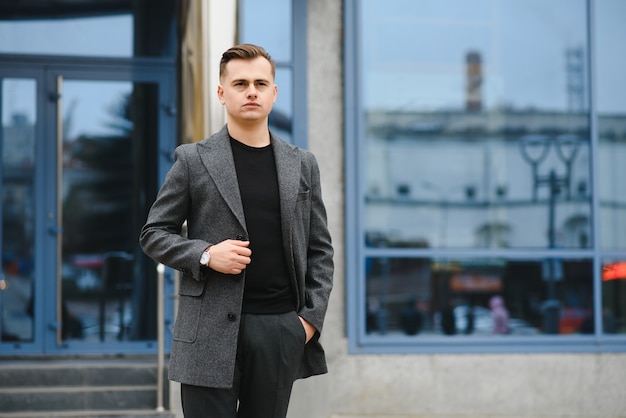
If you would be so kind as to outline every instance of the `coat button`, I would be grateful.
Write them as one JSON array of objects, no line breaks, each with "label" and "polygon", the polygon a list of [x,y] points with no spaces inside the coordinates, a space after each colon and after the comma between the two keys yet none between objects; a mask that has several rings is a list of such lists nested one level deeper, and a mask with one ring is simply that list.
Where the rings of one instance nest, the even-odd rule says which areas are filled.
[{"label": "coat button", "polygon": [[238,234],[236,237],[237,240],[244,240],[244,236],[242,234]]},{"label": "coat button", "polygon": [[232,313],[228,313],[227,316],[228,320],[231,321],[235,321],[237,317],[236,318],[236,314]]}]

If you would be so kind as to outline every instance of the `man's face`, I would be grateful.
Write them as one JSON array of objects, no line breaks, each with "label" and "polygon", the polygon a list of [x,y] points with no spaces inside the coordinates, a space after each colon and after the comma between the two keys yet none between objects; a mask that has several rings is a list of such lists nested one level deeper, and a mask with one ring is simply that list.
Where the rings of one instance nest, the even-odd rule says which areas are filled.
[{"label": "man's face", "polygon": [[218,88],[218,97],[220,101],[226,108],[230,121],[240,123],[256,122],[265,120],[269,114],[277,97],[277,87],[274,83],[271,64],[268,60],[262,57],[258,57],[251,60],[235,59],[228,62],[220,80]]}]

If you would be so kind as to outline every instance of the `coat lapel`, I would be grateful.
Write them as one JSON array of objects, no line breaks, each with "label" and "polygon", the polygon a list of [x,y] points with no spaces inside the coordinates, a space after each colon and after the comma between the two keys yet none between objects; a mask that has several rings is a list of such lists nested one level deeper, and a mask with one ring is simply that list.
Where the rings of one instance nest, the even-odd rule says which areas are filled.
[{"label": "coat lapel", "polygon": [[[226,203],[244,228],[246,227],[244,214],[228,132],[226,126],[210,138],[199,143],[200,155],[204,165]],[[298,194],[301,165],[300,158],[297,149],[272,135],[272,144],[275,158],[279,189],[283,235],[287,240],[291,235],[291,229],[292,219]]]},{"label": "coat lapel", "polygon": [[210,138],[199,143],[200,156],[209,174],[213,180],[219,192],[244,229],[246,228],[245,220],[241,197],[230,143],[230,138],[226,126]]},{"label": "coat lapel", "polygon": [[295,205],[297,200],[299,187],[301,166],[300,156],[296,148],[272,136],[273,149],[275,157],[277,174],[279,186],[283,239],[287,242],[291,239],[291,228],[293,220],[292,218],[295,210]]}]

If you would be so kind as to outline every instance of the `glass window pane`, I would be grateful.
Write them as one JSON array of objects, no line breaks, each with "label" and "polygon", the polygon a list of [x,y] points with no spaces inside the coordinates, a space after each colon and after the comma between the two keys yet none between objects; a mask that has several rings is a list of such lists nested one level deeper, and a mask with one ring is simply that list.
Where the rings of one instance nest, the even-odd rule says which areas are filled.
[{"label": "glass window pane", "polygon": [[293,104],[292,71],[289,69],[279,69],[276,70],[276,78],[275,82],[278,87],[278,98],[269,117],[269,122],[270,128],[274,134],[278,135],[282,139],[293,144]]},{"label": "glass window pane", "polygon": [[239,43],[254,43],[265,48],[276,62],[290,62],[292,58],[292,0],[267,0],[263,1],[253,0],[240,0],[239,5],[240,14],[239,31]]},{"label": "glass window pane", "polygon": [[[73,55],[88,56],[113,56],[128,57],[132,56],[132,18],[129,14],[122,16],[115,16],[54,20],[0,21],[0,51],[5,53],[26,54]],[[110,30],[105,39],[102,34]],[[102,41],[95,43],[99,36]],[[81,33],[80,38],[75,35]]]},{"label": "glass window pane", "polygon": [[153,339],[156,331],[154,282],[147,279],[154,267],[145,274],[135,274],[139,265],[136,242],[146,211],[144,199],[147,183],[157,178],[155,172],[148,174],[156,159],[158,128],[158,84],[126,81],[90,81],[65,79],[63,87],[63,110],[64,130],[62,183],[63,181],[62,298],[63,319],[62,336],[64,340],[96,342],[127,341],[140,341]]},{"label": "glass window pane", "polygon": [[449,1],[368,1],[362,2],[362,106],[364,125],[364,204],[364,240],[371,246],[458,248],[591,248],[591,198],[587,80],[586,1]]},{"label": "glass window pane", "polygon": [[38,122],[36,108],[36,81],[32,79],[8,78],[1,80],[0,88],[1,94],[0,107],[2,115],[2,126],[0,134],[0,152],[1,156],[0,191],[2,198],[0,209],[0,250],[2,261],[2,272],[0,276],[0,342],[34,341],[34,283],[35,267],[34,263],[35,245],[35,131]]},{"label": "glass window pane", "polygon": [[39,2],[38,8],[10,5],[0,6],[0,53],[89,56],[118,57],[174,57],[175,0],[161,0],[157,2],[134,2],[135,7],[119,7],[114,10],[107,3],[89,2],[85,3],[75,2],[59,10],[56,2]]},{"label": "glass window pane", "polygon": [[626,51],[621,47],[626,41],[626,28],[623,24],[623,16],[626,16],[626,3],[619,0],[599,0],[594,3],[596,7],[596,22],[597,74],[595,78],[598,87],[596,92],[598,113],[599,158],[598,169],[599,176],[600,226],[600,238],[602,247],[606,249],[626,249],[626,186],[626,166],[624,162],[626,158]]},{"label": "glass window pane", "polygon": [[593,301],[592,260],[567,260],[557,259],[535,260],[379,258],[366,259],[366,334],[397,336],[401,335],[418,336],[446,335],[489,336],[505,335],[528,336],[543,334],[555,334],[564,335],[593,333],[592,305]]},{"label": "glass window pane", "polygon": [[623,258],[616,260],[606,260],[602,267],[602,322],[603,332],[606,334],[626,333],[626,262]]}]

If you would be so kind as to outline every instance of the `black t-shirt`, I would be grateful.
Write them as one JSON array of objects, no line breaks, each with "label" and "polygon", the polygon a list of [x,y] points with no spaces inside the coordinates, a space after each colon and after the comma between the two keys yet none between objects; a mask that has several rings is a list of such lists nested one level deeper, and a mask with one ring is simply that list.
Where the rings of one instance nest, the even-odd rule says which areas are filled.
[{"label": "black t-shirt", "polygon": [[242,310],[246,313],[265,314],[285,313],[294,310],[294,298],[285,260],[281,222],[280,200],[275,162],[272,146],[257,148],[248,146],[231,138],[232,149],[250,244],[251,254],[251,263],[246,267],[243,306]]}]

